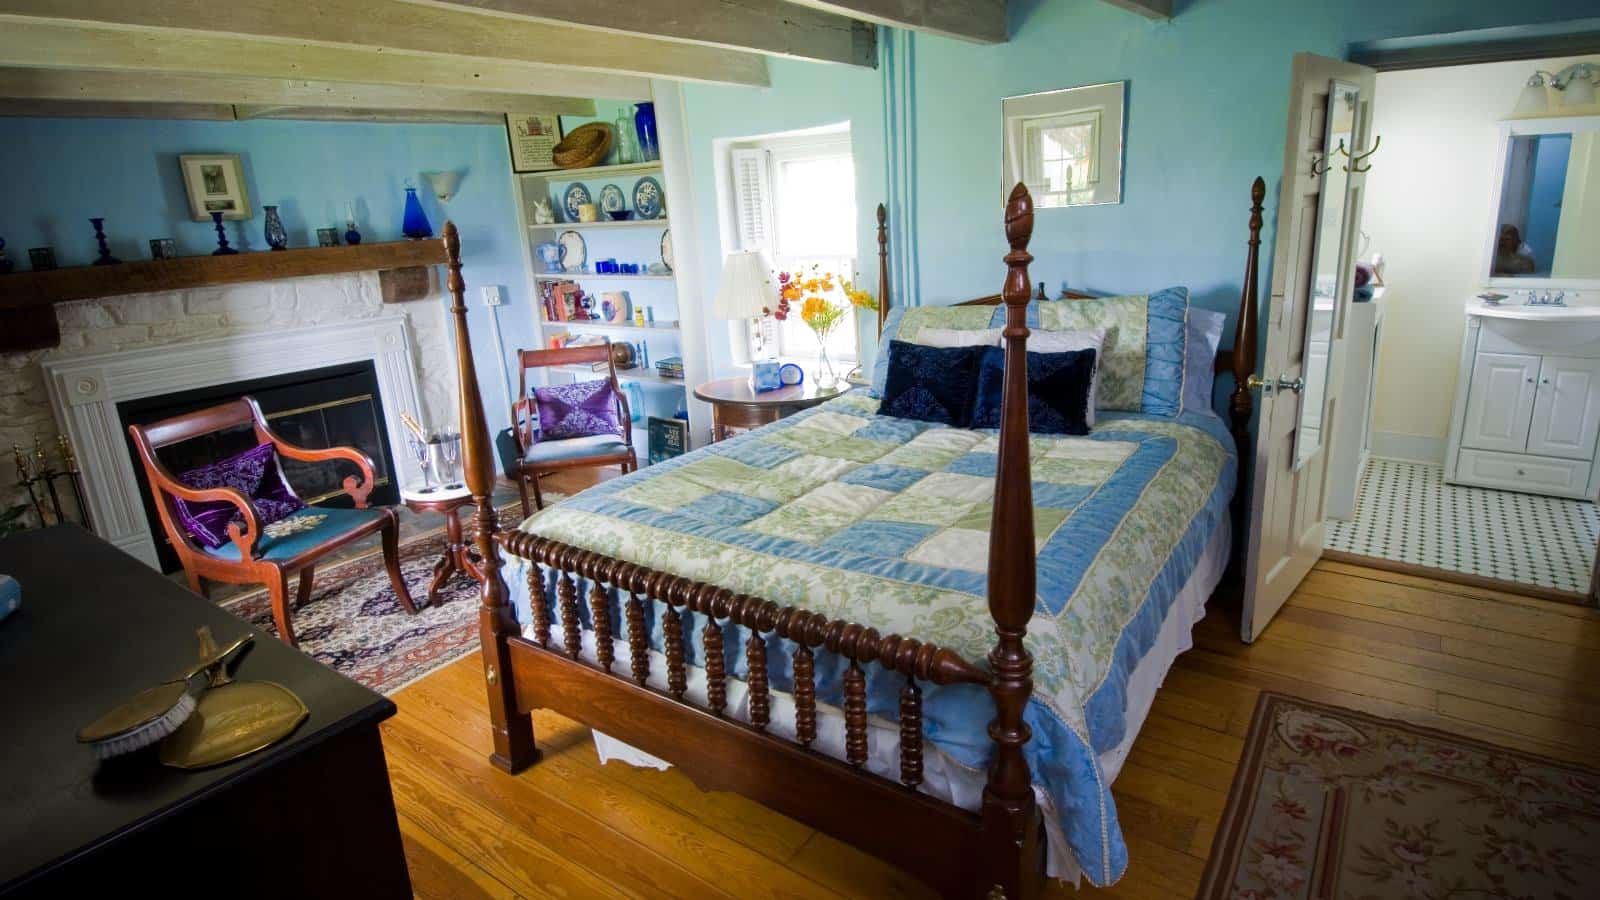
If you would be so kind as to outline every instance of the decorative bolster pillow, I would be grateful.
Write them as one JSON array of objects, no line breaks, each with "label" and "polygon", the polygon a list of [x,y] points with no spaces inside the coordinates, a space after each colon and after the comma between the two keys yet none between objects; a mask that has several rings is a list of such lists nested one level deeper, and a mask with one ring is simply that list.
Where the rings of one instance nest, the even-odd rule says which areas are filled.
[{"label": "decorative bolster pillow", "polygon": [[[1027,352],[1029,431],[1040,434],[1088,435],[1091,427],[1087,417],[1093,408],[1091,388],[1096,367],[1097,350],[1088,348],[1056,353]],[[1003,402],[1004,370],[1004,349],[995,347],[985,349],[979,370],[977,389],[971,423],[972,428],[999,428]]]},{"label": "decorative bolster pillow", "polygon": [[984,353],[998,348],[981,346],[939,348],[895,340],[890,342],[886,383],[878,412],[885,415],[931,422],[962,428],[970,427],[978,367]]}]

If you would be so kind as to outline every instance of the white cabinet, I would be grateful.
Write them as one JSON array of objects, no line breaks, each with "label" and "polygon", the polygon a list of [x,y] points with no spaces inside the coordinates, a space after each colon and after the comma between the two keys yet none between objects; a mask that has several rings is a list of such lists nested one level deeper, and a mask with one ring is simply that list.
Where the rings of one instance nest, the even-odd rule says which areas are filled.
[{"label": "white cabinet", "polygon": [[1523,344],[1524,336],[1491,329],[1469,313],[1445,474],[1448,482],[1575,498],[1593,498],[1600,487],[1600,468],[1593,465],[1600,436],[1600,341],[1564,346],[1556,354]]},{"label": "white cabinet", "polygon": [[1600,430],[1600,360],[1558,356],[1545,356],[1540,368],[1537,398],[1533,406],[1527,451],[1531,453],[1585,460],[1592,458]]},{"label": "white cabinet", "polygon": [[1463,446],[1477,449],[1521,452],[1526,449],[1530,422],[1540,368],[1540,357],[1531,355],[1479,352],[1473,364],[1462,441]]}]

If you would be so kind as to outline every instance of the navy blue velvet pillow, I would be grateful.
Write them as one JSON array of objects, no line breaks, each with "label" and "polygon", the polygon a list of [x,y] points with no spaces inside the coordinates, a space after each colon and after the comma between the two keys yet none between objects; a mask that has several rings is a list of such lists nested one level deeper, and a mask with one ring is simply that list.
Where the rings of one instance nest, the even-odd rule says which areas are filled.
[{"label": "navy blue velvet pillow", "polygon": [[[1087,422],[1090,388],[1096,361],[1096,350],[1091,349],[1054,353],[1028,353],[1029,432],[1043,434],[1087,435],[1091,430]],[[986,346],[979,367],[971,428],[998,428],[1000,424],[1004,378],[1004,348]]]},{"label": "navy blue velvet pillow", "polygon": [[964,428],[970,425],[978,365],[988,347],[979,346],[939,348],[898,341],[890,341],[888,375],[878,414],[938,423]]}]

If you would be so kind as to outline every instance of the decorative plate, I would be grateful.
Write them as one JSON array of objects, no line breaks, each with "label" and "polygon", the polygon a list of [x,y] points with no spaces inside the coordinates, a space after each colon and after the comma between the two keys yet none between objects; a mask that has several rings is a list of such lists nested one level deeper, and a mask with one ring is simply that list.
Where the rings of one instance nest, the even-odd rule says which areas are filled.
[{"label": "decorative plate", "polygon": [[587,253],[586,242],[580,233],[572,230],[561,232],[557,241],[561,248],[561,260],[564,271],[569,272],[582,272],[587,262]]},{"label": "decorative plate", "polygon": [[636,183],[633,193],[634,208],[640,218],[645,219],[656,219],[662,215],[664,208],[664,193],[659,183],[654,177],[644,176]]},{"label": "decorative plate", "polygon": [[573,182],[566,190],[563,196],[563,206],[568,222],[579,222],[580,218],[578,209],[579,205],[592,202],[590,191],[583,182]]},{"label": "decorative plate", "polygon": [[660,251],[661,261],[670,273],[673,269],[674,262],[672,242],[670,230],[664,230],[660,242]]},{"label": "decorative plate", "polygon": [[601,189],[599,197],[599,207],[607,213],[625,210],[625,198],[620,188],[613,184],[607,184]]}]

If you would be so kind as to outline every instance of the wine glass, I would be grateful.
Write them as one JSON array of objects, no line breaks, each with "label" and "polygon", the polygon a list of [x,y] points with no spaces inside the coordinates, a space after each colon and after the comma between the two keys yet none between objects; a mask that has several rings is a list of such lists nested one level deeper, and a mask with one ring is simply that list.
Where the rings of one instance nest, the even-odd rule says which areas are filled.
[{"label": "wine glass", "polygon": [[425,494],[433,492],[437,489],[430,474],[430,444],[426,441],[413,436],[408,438],[408,442],[414,457],[423,474],[425,484],[416,492]]},{"label": "wine glass", "polygon": [[457,466],[460,452],[460,444],[461,436],[458,430],[450,428],[442,431],[440,435],[441,443],[441,450],[445,465],[441,474],[442,478],[449,482],[444,487],[449,490],[461,489],[463,485],[459,479],[460,470]]}]

